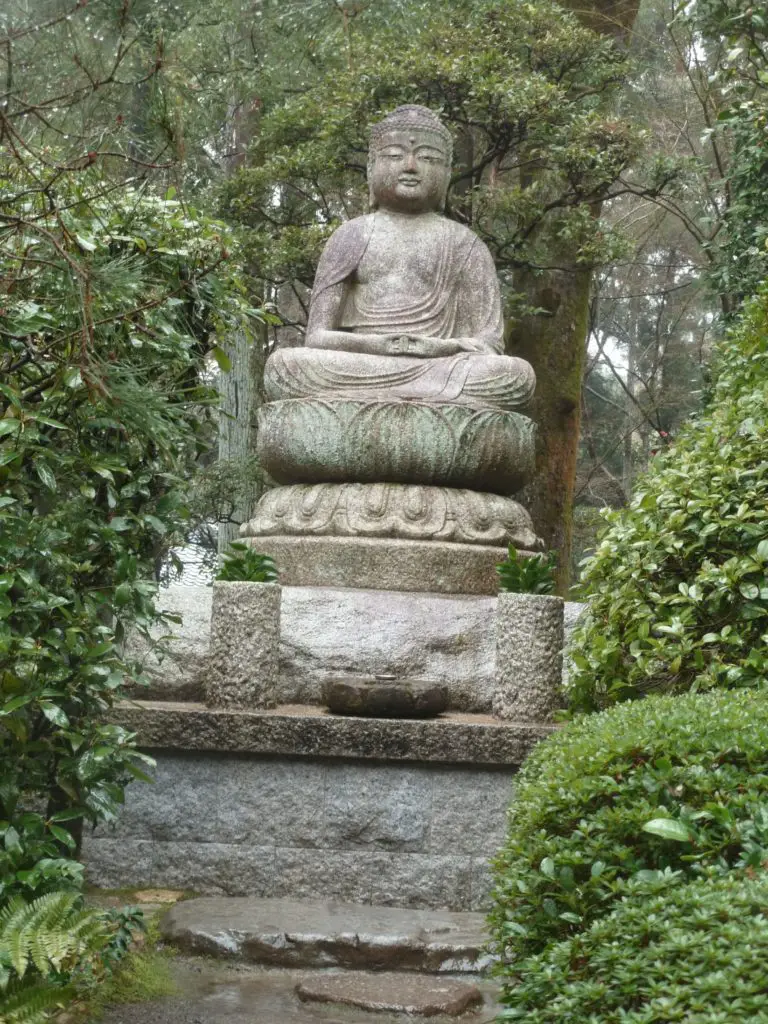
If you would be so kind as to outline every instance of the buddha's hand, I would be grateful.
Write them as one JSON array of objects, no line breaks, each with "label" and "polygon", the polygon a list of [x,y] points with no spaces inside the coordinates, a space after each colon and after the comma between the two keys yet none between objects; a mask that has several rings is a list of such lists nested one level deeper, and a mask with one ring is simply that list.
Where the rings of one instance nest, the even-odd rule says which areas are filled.
[{"label": "buddha's hand", "polygon": [[387,335],[387,348],[391,354],[421,358],[432,358],[449,356],[466,351],[479,351],[480,347],[470,347],[471,339],[445,339],[423,335],[413,334]]}]

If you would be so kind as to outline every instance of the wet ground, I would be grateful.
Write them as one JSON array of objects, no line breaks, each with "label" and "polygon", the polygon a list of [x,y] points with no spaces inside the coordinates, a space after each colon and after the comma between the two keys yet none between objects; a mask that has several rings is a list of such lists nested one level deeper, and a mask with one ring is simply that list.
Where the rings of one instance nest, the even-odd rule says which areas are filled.
[{"label": "wet ground", "polygon": [[152,1002],[116,1007],[106,1011],[100,1024],[458,1024],[485,1024],[492,1021],[498,1008],[493,997],[495,988],[490,982],[479,982],[485,997],[484,1006],[458,1017],[431,1016],[427,1017],[364,1011],[347,1007],[300,1002],[295,993],[296,984],[314,973],[306,970],[268,969],[239,964],[223,964],[209,959],[178,957],[173,962],[173,970],[179,985],[179,995]]}]

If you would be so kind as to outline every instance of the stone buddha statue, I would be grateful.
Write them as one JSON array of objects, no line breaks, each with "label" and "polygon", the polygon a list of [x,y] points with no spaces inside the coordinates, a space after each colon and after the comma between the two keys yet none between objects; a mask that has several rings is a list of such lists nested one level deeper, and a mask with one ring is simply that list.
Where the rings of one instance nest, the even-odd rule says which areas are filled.
[{"label": "stone buddha statue", "polygon": [[414,105],[399,108],[374,127],[371,139],[369,179],[372,212],[342,224],[331,237],[321,257],[312,294],[304,348],[278,351],[270,360],[265,377],[266,395],[272,400],[335,394],[456,402],[472,406],[512,409],[524,406],[534,392],[535,377],[531,366],[522,360],[503,355],[503,326],[500,291],[493,262],[487,247],[471,230],[443,215],[451,169],[452,143],[450,134],[430,110]]},{"label": "stone buddha statue", "polygon": [[[452,136],[432,111],[420,106],[402,106],[372,128],[368,172],[371,212],[342,224],[329,239],[316,271],[304,347],[277,349],[264,368],[266,402],[259,417],[259,454],[263,466],[280,486],[266,494],[242,534],[275,556],[286,583],[318,583],[382,587],[373,565],[388,565],[386,589],[496,591],[494,567],[510,542],[523,551],[541,547],[526,511],[510,497],[525,483],[533,468],[534,424],[519,412],[533,395],[536,379],[529,363],[503,354],[503,323],[500,292],[492,257],[476,234],[443,214],[451,172]],[[427,571],[421,586],[396,584],[415,557]]]}]

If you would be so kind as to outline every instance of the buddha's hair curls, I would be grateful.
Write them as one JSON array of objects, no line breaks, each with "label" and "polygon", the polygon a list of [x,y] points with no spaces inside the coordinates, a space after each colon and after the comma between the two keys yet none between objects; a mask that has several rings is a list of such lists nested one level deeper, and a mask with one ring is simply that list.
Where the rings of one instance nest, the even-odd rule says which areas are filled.
[{"label": "buddha's hair curls", "polygon": [[446,151],[449,165],[452,159],[452,150],[453,146],[451,134],[433,111],[426,107],[418,105],[403,105],[391,112],[381,121],[372,126],[370,134],[371,145],[375,147],[384,136],[394,131],[407,131],[412,130],[429,132],[438,135]]}]

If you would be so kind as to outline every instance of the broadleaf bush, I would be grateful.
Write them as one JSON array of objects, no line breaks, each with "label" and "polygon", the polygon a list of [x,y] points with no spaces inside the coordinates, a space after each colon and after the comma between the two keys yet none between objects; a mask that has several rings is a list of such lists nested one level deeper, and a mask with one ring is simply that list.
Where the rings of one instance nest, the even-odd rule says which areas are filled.
[{"label": "broadleaf bush", "polygon": [[510,544],[507,558],[496,566],[500,590],[506,592],[538,594],[550,594],[554,592],[555,586],[556,556],[554,552],[521,556],[514,547]]},{"label": "broadleaf bush", "polygon": [[494,944],[504,972],[514,973],[521,957],[538,954],[552,944],[575,935],[609,912],[623,895],[655,892],[682,879],[692,879],[705,872],[726,873],[736,868],[757,869],[768,860],[768,693],[748,691],[656,696],[576,719],[536,747],[521,770],[510,813],[508,838],[495,863],[494,903],[491,918]]},{"label": "broadleaf bush", "polygon": [[278,573],[273,559],[268,555],[258,552],[243,542],[232,542],[222,558],[222,563],[216,577],[217,581],[236,582],[250,582],[259,583],[276,582],[278,578]]},{"label": "broadleaf bush", "polygon": [[76,860],[82,824],[108,820],[118,814],[127,782],[144,776],[147,759],[136,750],[132,733],[103,721],[104,713],[138,670],[125,656],[122,642],[129,627],[146,631],[156,619],[156,572],[166,550],[185,535],[187,483],[213,432],[209,425],[216,394],[207,383],[209,354],[231,329],[247,329],[255,313],[244,300],[226,228],[150,188],[124,185],[118,194],[93,171],[60,173],[54,193],[41,190],[34,172],[10,160],[0,164],[0,193],[10,220],[0,239],[0,257],[7,272],[0,322],[0,905],[17,894],[28,896],[82,884],[82,869]]},{"label": "broadleaf bush", "polygon": [[697,1024],[768,1024],[768,996],[765,965],[768,958],[768,875],[763,868],[758,874],[737,871],[723,878],[699,880],[669,888],[665,892],[640,901],[629,899],[585,931],[521,962],[516,977],[505,993],[506,1009],[499,1014],[498,1021],[522,1021],[528,1024],[665,1024],[675,1021]]},{"label": "broadleaf bush", "polygon": [[608,525],[593,556],[585,564],[581,585],[589,606],[575,633],[570,656],[573,663],[567,694],[572,709],[589,710],[650,692],[763,686],[768,675],[768,283],[746,309],[742,319],[719,344],[714,363],[715,382],[708,412],[685,428],[674,447],[656,456],[628,508],[608,513]]}]

